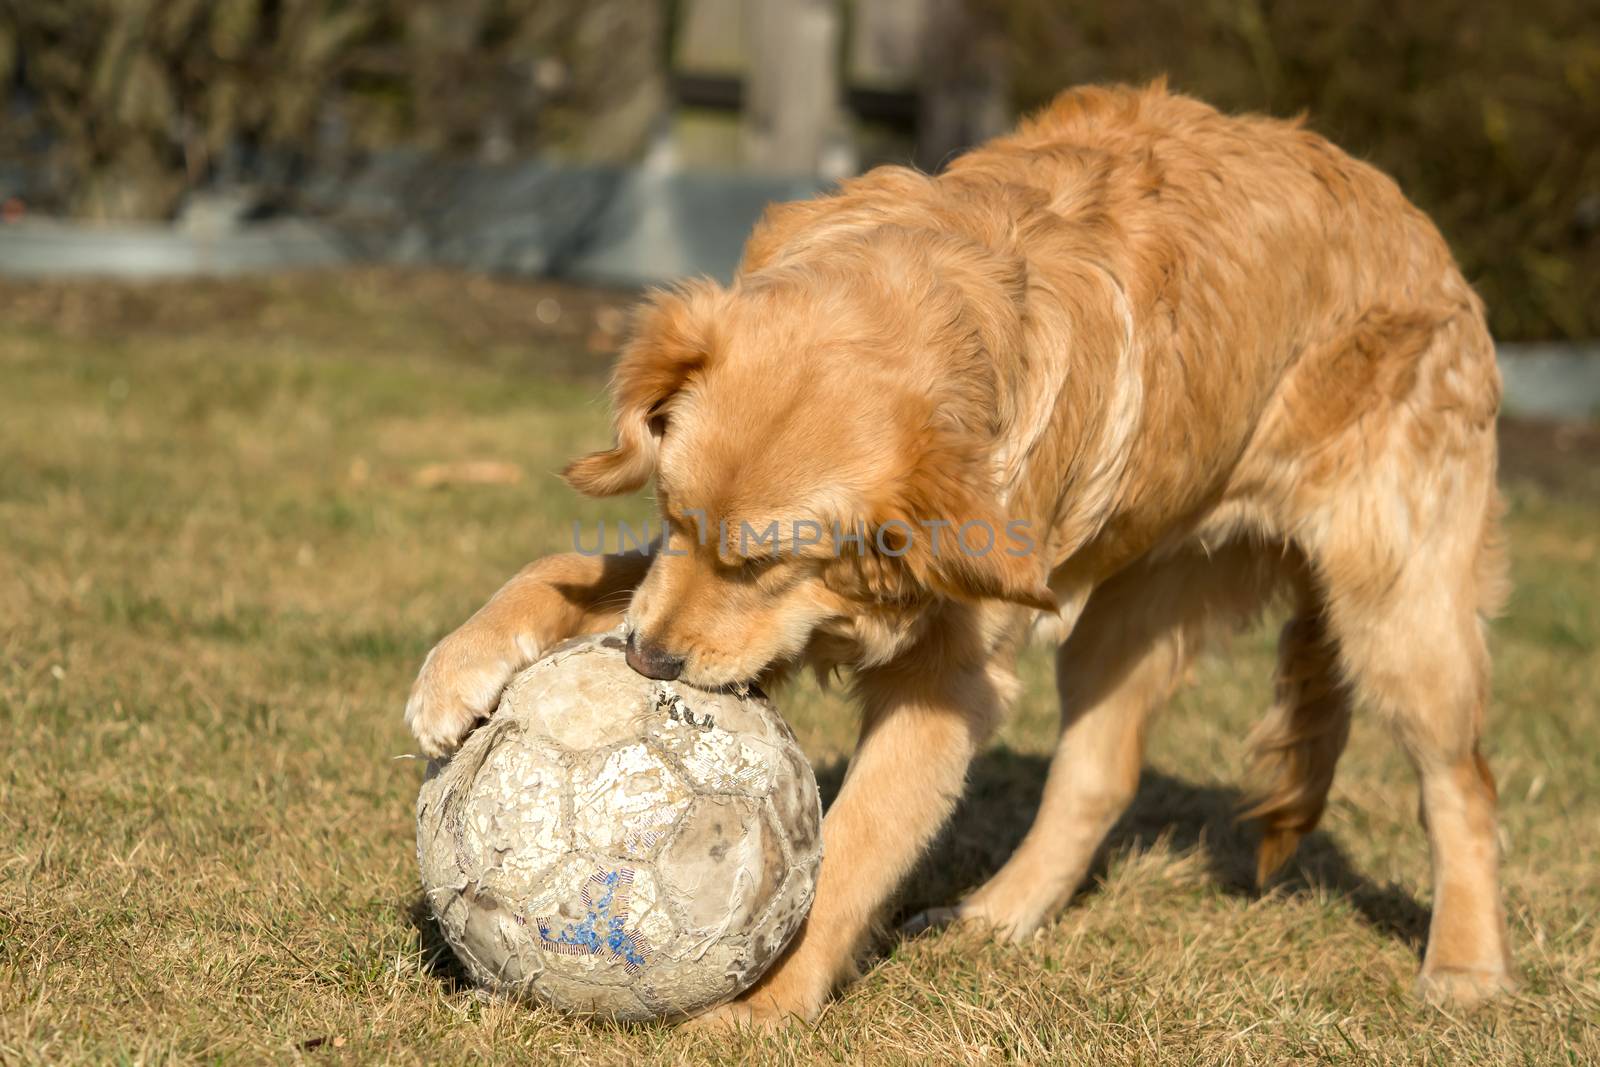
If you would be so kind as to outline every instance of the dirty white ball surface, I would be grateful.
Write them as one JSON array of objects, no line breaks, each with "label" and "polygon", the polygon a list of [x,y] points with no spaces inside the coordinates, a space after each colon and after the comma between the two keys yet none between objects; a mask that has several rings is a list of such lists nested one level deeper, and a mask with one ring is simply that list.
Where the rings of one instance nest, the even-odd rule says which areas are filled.
[{"label": "dirty white ball surface", "polygon": [[762,694],[714,692],[644,678],[626,666],[621,639],[613,634],[580,638],[559,646],[512,681],[493,717],[449,760],[432,764],[418,799],[418,854],[425,894],[445,938],[472,977],[491,988],[577,1012],[626,1020],[686,1016],[723,1002],[751,985],[783,950],[809,909],[821,857],[819,797],[813,773],[786,724]]}]

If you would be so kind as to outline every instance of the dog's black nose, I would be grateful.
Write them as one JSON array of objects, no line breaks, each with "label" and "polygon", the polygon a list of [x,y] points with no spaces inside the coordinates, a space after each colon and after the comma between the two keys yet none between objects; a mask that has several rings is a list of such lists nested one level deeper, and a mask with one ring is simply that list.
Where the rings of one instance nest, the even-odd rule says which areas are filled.
[{"label": "dog's black nose", "polygon": [[626,662],[636,672],[650,679],[670,681],[679,677],[684,666],[684,658],[669,653],[663,646],[642,638],[635,632],[629,635],[625,653]]}]

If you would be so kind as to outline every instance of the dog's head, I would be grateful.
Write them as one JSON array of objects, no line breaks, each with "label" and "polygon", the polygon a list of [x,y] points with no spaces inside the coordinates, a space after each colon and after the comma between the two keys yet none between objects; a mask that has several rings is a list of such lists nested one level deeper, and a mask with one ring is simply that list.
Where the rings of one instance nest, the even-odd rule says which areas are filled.
[{"label": "dog's head", "polygon": [[594,496],[637,490],[653,477],[666,538],[629,608],[630,662],[643,673],[713,686],[756,680],[773,666],[799,657],[817,635],[852,640],[862,661],[889,654],[861,646],[864,634],[905,632],[928,606],[939,601],[996,598],[1054,611],[1030,533],[1004,514],[993,483],[993,434],[986,426],[984,335],[954,312],[930,329],[926,298],[902,308],[804,277],[726,289],[700,282],[654,297],[644,308],[612,379],[616,447],[577,459],[564,473],[571,486]]}]

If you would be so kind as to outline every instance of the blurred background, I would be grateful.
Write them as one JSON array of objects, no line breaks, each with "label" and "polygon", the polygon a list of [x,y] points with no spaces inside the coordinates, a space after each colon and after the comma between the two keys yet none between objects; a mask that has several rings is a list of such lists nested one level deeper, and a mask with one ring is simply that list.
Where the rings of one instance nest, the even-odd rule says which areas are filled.
[{"label": "blurred background", "polygon": [[[729,273],[744,233],[765,201],[808,195],[838,178],[887,161],[931,169],[1072,83],[1170,78],[1174,86],[1226,108],[1309,114],[1311,126],[1389,172],[1440,225],[1487,302],[1502,340],[1587,339],[1600,335],[1600,7],[1591,0],[1345,0],[1336,4],[1266,0],[138,0],[0,0],[0,196],[5,220],[177,221],[180,233],[211,238],[207,269],[363,260],[451,264],[496,272],[561,275],[628,286],[692,272]],[[196,253],[167,234],[104,229],[93,246],[35,229],[0,246],[0,270],[76,271],[88,255],[104,270],[192,270]],[[230,247],[217,234],[250,224],[256,228]]]}]

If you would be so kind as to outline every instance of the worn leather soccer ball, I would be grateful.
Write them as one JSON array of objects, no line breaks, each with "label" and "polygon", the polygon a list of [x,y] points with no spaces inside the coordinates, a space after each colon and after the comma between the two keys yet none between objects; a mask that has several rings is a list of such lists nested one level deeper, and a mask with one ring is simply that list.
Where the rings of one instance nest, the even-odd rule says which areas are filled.
[{"label": "worn leather soccer ball", "polygon": [[493,715],[450,760],[432,763],[418,799],[418,855],[426,898],[446,940],[473,978],[488,987],[576,1012],[630,1020],[691,1015],[727,999],[751,985],[782,951],[809,909],[821,857],[819,797],[813,773],[786,724],[760,692],[706,692],[681,683],[648,680],[627,667],[619,636],[595,635],[564,643],[516,677]]}]

